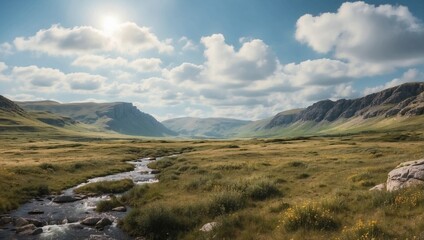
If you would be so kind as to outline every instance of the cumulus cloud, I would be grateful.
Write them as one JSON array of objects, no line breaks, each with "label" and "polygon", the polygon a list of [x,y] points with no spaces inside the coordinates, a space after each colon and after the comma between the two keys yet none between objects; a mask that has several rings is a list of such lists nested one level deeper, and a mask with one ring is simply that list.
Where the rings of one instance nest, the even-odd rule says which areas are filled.
[{"label": "cumulus cloud", "polygon": [[134,23],[130,22],[126,22],[119,25],[112,33],[108,33],[90,26],[79,26],[71,28],[66,28],[59,25],[54,25],[47,29],[40,29],[34,36],[26,37],[18,37],[13,41],[17,50],[22,51],[33,51],[45,53],[52,55],[67,55],[84,54],[115,51],[126,54],[135,54],[149,50],[155,50],[162,52],[169,53],[173,51],[173,47],[168,40],[162,41],[146,27],[141,27]]},{"label": "cumulus cloud", "polygon": [[72,90],[86,90],[84,91],[96,90],[102,87],[106,79],[105,77],[98,75],[93,75],[86,73],[71,73],[66,75],[66,81],[69,85]]},{"label": "cumulus cloud", "polygon": [[15,80],[23,82],[28,83],[33,87],[42,88],[50,88],[62,82],[65,78],[65,74],[58,69],[48,68],[40,68],[34,65],[23,67],[13,67],[12,71],[12,75]]},{"label": "cumulus cloud", "polygon": [[239,51],[236,51],[233,46],[225,44],[225,37],[221,34],[216,34],[206,37],[202,37],[201,41],[205,47],[204,55],[207,60],[205,64],[207,67],[208,74],[213,79],[219,80],[226,84],[239,84],[245,81],[252,81],[267,78],[273,74],[277,66],[278,61],[273,53],[267,45],[261,39],[255,39],[243,43]]},{"label": "cumulus cloud", "polygon": [[307,44],[316,51],[322,53],[334,52],[334,56],[340,59],[345,59],[351,62],[362,63],[385,64],[386,68],[410,66],[424,61],[424,26],[419,20],[414,17],[407,7],[401,6],[384,5],[376,6],[361,2],[347,2],[342,4],[336,13],[324,13],[317,16],[313,16],[309,14],[304,15],[298,19],[296,26],[296,39]]},{"label": "cumulus cloud", "polygon": [[178,42],[181,44],[182,44],[182,50],[185,51],[189,51],[189,50],[193,51],[198,49],[198,46],[191,40],[184,36],[180,38]]},{"label": "cumulus cloud", "polygon": [[10,43],[6,42],[1,44],[0,45],[0,55],[9,55],[13,53],[13,47]]},{"label": "cumulus cloud", "polygon": [[121,57],[113,58],[106,57],[98,55],[84,55],[76,58],[70,65],[77,66],[87,67],[93,70],[95,69],[104,68],[114,69],[119,68],[125,68],[134,70],[138,72],[151,72],[160,71],[162,62],[159,58],[146,58],[136,59],[132,61],[128,61],[127,59]]},{"label": "cumulus cloud", "polygon": [[396,78],[390,81],[385,83],[385,84],[374,87],[369,87],[364,89],[363,94],[364,95],[366,95],[381,91],[388,88],[394,87],[401,84],[409,82],[420,82],[424,81],[424,73],[416,69],[409,69],[405,72],[404,72],[400,78]]},{"label": "cumulus cloud", "polygon": [[182,64],[169,70],[164,70],[163,75],[169,79],[174,81],[177,82],[189,81],[194,82],[199,82],[200,80],[200,76],[204,68],[202,65],[197,65],[190,63],[182,63]]},{"label": "cumulus cloud", "polygon": [[8,77],[18,83],[17,85],[20,89],[24,90],[39,91],[46,92],[59,90],[64,91],[68,90],[83,91],[89,91],[100,90],[104,86],[106,79],[105,77],[81,72],[70,73],[66,74],[57,69],[40,67],[33,65],[29,66],[21,67],[13,67],[11,73]]},{"label": "cumulus cloud", "polygon": [[10,79],[5,75],[3,73],[7,68],[8,70],[8,66],[3,62],[0,62],[0,81],[7,81]]}]

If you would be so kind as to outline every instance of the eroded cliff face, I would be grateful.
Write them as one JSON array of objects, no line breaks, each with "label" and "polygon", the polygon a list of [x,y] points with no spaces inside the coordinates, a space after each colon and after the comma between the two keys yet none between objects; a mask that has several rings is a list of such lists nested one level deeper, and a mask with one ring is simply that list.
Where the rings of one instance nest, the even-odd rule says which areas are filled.
[{"label": "eroded cliff face", "polygon": [[22,115],[26,114],[24,110],[15,103],[12,101],[6,98],[1,95],[0,96],[0,110],[1,110],[5,111]]},{"label": "eroded cliff face", "polygon": [[387,89],[377,93],[371,94],[361,98],[349,100],[343,99],[336,101],[326,100],[320,101],[297,113],[290,114],[280,113],[275,116],[265,128],[270,128],[278,126],[291,124],[300,121],[310,121],[319,122],[324,121],[331,122],[343,118],[361,117],[365,119],[379,116],[390,117],[397,115],[402,116],[414,116],[424,114],[424,83],[406,83],[399,86]]}]

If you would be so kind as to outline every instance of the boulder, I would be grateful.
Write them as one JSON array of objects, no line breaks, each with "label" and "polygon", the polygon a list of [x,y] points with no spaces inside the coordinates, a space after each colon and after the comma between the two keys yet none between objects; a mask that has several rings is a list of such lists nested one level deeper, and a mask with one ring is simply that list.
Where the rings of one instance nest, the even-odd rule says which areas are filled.
[{"label": "boulder", "polygon": [[379,184],[369,189],[369,191],[384,191],[386,188],[386,184],[384,183],[380,184]]},{"label": "boulder", "polygon": [[31,235],[38,235],[42,233],[43,233],[43,229],[41,228],[36,228],[36,229],[32,231]]},{"label": "boulder", "polygon": [[120,207],[116,207],[112,209],[112,211],[121,212],[126,212],[127,210],[125,206],[118,206]]},{"label": "boulder", "polygon": [[55,197],[53,200],[53,202],[58,203],[64,203],[77,201],[82,199],[80,198],[79,198],[69,195],[62,195]]},{"label": "boulder", "polygon": [[203,232],[209,232],[213,230],[218,224],[217,222],[209,222],[211,223],[207,223],[202,226],[199,230]]},{"label": "boulder", "polygon": [[16,233],[27,232],[30,230],[31,230],[31,232],[37,228],[34,224],[29,224],[19,227],[16,228]]},{"label": "boulder", "polygon": [[27,213],[33,215],[44,214],[44,211],[39,209],[34,209],[30,211]]},{"label": "boulder", "polygon": [[387,191],[394,191],[406,187],[414,186],[424,184],[424,159],[419,159],[421,160],[410,161],[399,164],[395,169],[389,172],[387,181],[386,186]]},{"label": "boulder", "polygon": [[103,218],[99,217],[88,217],[81,221],[81,224],[89,226],[94,226]]},{"label": "boulder", "polygon": [[21,227],[29,224],[29,222],[25,219],[20,217],[20,218],[15,219],[14,224],[16,227]]},{"label": "boulder", "polygon": [[113,221],[108,218],[102,218],[101,220],[96,223],[95,228],[101,230],[103,230],[104,227],[111,225]]},{"label": "boulder", "polygon": [[41,227],[46,225],[48,223],[44,222],[43,222],[37,219],[29,218],[25,218],[25,219],[29,224],[33,224],[37,227]]},{"label": "boulder", "polygon": [[107,236],[103,235],[90,235],[89,240],[113,240],[113,239]]},{"label": "boulder", "polygon": [[7,216],[1,216],[0,219],[0,226],[3,225],[5,225],[11,223],[13,221],[12,217],[5,215]]}]

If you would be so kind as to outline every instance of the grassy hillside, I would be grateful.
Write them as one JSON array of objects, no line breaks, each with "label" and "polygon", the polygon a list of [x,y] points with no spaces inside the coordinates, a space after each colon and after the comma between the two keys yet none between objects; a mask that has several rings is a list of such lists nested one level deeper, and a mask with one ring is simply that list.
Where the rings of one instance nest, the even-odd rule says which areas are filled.
[{"label": "grassy hillside", "polygon": [[348,119],[341,119],[334,122],[319,122],[319,123],[312,121],[298,122],[291,124],[270,128],[265,127],[269,122],[269,120],[265,120],[254,122],[237,129],[235,137],[287,137],[310,136],[315,136],[332,134],[350,134],[371,131],[379,131],[381,132],[394,130],[415,129],[422,129],[424,125],[424,116],[412,116],[410,117],[390,117],[392,118],[379,117],[364,119],[360,117]]},{"label": "grassy hillside", "polygon": [[234,119],[222,118],[200,118],[184,117],[180,118],[170,119],[162,122],[166,127],[178,133],[183,136],[191,137],[214,138],[225,138],[231,136],[233,133],[233,131],[241,126],[248,124],[251,121],[246,121]]},{"label": "grassy hillside", "polygon": [[140,111],[130,103],[123,103],[119,102],[111,103],[71,103],[63,104],[52,101],[38,101],[36,102],[19,102],[18,104],[23,108],[29,111],[46,111],[63,116],[71,118],[76,121],[91,125],[96,128],[128,135],[155,136],[157,137],[174,135],[175,134],[160,123],[156,119],[150,115]]}]

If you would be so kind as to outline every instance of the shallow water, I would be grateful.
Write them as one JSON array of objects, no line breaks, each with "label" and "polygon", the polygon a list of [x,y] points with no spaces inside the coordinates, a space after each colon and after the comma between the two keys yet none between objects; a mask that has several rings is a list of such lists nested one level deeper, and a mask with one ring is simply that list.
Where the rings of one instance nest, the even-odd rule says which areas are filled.
[{"label": "shallow water", "polygon": [[[48,223],[43,228],[43,233],[36,236],[20,236],[15,233],[15,227],[11,224],[0,227],[0,239],[61,239],[65,240],[84,239],[89,239],[93,235],[101,235],[106,238],[115,239],[132,239],[127,234],[117,227],[117,221],[125,216],[126,212],[113,212],[99,213],[95,212],[95,206],[98,201],[109,199],[108,194],[96,197],[90,197],[70,203],[55,203],[48,198],[35,199],[22,205],[16,210],[10,213],[10,216],[15,218],[19,217],[36,219]],[[155,176],[147,166],[152,160],[147,158],[127,162],[135,166],[134,170],[126,172],[90,179],[86,182],[72,188],[63,191],[63,195],[74,195],[73,190],[86,184],[93,182],[112,180],[131,179],[137,184],[143,184],[157,182]],[[107,217],[114,220],[113,224],[102,231],[97,230],[93,227],[84,226],[79,224],[80,221],[88,217],[95,217],[97,216]],[[28,214],[28,212],[35,209],[43,210],[45,213],[34,215]],[[130,209],[127,206],[127,213]]]}]

